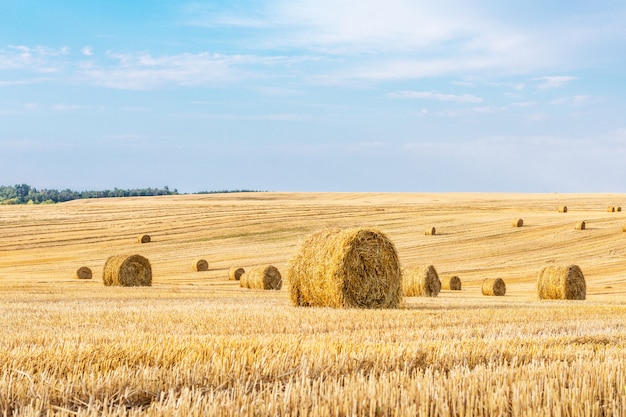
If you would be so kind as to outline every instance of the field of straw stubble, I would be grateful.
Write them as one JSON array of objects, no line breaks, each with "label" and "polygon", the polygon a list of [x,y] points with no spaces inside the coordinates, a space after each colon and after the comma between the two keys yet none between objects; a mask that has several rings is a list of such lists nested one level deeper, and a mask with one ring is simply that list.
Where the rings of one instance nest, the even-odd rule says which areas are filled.
[{"label": "field of straw stubble", "polygon": [[[317,416],[626,416],[626,243],[626,214],[606,210],[626,201],[625,195],[417,194],[244,193],[88,200],[45,206],[0,206],[0,415],[17,416],[64,415]],[[457,274],[462,282],[462,291],[442,290],[437,297],[405,297],[398,309],[340,309],[291,306],[287,282],[278,290],[248,290],[228,278],[229,268],[272,264],[284,272],[300,241],[322,227],[351,227],[380,229],[395,245],[402,268],[434,265],[440,277]],[[586,279],[586,301],[539,300],[535,286],[540,271],[544,266],[578,264]],[[102,281],[102,269],[108,256],[140,254],[150,260],[153,275],[151,287],[106,287]],[[505,297],[482,296],[481,283],[484,278],[502,278],[506,284]],[[92,269],[93,279],[76,279],[73,274],[82,266]],[[201,257],[209,263],[208,271],[195,271],[192,264]],[[141,234],[151,235],[150,243],[137,243]],[[579,221],[586,221],[586,230],[574,230]],[[512,227],[512,221],[522,218],[524,227]],[[568,206],[568,213],[558,213],[558,206]],[[434,236],[423,232],[434,227]]]}]

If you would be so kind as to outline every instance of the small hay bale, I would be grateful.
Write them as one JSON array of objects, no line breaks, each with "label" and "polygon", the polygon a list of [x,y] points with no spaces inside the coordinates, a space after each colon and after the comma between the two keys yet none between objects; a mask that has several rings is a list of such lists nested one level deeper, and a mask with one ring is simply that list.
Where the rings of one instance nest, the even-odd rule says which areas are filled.
[{"label": "small hay bale", "polygon": [[559,213],[567,213],[568,209],[567,210],[567,206],[560,206],[558,210]]},{"label": "small hay bale", "polygon": [[506,287],[505,283],[501,278],[491,279],[487,279],[483,280],[481,290],[482,288],[482,294],[488,296],[504,296],[506,293]]},{"label": "small hay bale", "polygon": [[540,272],[537,284],[538,295],[540,299],[578,300],[585,300],[586,296],[586,284],[584,276],[580,268],[576,265],[562,266],[552,265],[543,268]]},{"label": "small hay bale", "polygon": [[585,221],[579,221],[581,222],[577,222],[575,226],[575,230],[585,230],[586,226],[586,225]]},{"label": "small hay bale", "polygon": [[141,244],[148,243],[151,241],[151,237],[150,236],[146,234],[141,234],[143,235],[138,236],[137,241],[139,243],[143,243]]},{"label": "small hay bale", "polygon": [[425,235],[434,235],[436,234],[436,230],[435,227],[432,227],[425,230]]},{"label": "small hay bale", "polygon": [[402,273],[398,256],[394,244],[381,232],[368,229],[349,228],[351,229],[326,229],[313,233],[305,239],[289,262],[287,277],[290,287],[290,299],[294,306],[322,306],[338,308],[398,308],[402,298]]},{"label": "small hay bale", "polygon": [[522,227],[523,227],[523,219],[519,218],[520,219],[516,219],[512,222],[512,226],[517,228]]},{"label": "small hay bale", "polygon": [[229,280],[235,280],[239,281],[241,277],[245,272],[244,268],[238,267],[231,267],[229,270],[229,275],[228,273]]},{"label": "small hay bale", "polygon": [[612,206],[608,206],[607,211],[610,212],[614,212],[616,211],[616,207]]},{"label": "small hay bale", "polygon": [[456,290],[460,291],[462,288],[462,284],[460,278],[457,276],[448,276],[441,279],[441,288],[444,290]]},{"label": "small hay bale", "polygon": [[269,290],[280,290],[282,286],[282,276],[278,269],[272,265],[253,266],[250,270],[243,273],[240,278],[240,286],[245,288]]},{"label": "small hay bale", "polygon": [[622,231],[625,232],[626,232],[626,226],[625,224],[622,228]]},{"label": "small hay bale", "polygon": [[435,268],[431,265],[413,268],[408,268],[403,271],[402,285],[403,295],[410,297],[415,296],[436,297],[442,288],[442,285]]},{"label": "small hay bale", "polygon": [[193,266],[193,270],[197,272],[204,271],[208,271],[209,267],[209,266],[208,262],[204,259],[199,259],[194,261]]},{"label": "small hay bale", "polygon": [[83,266],[83,267],[78,268],[75,272],[75,278],[80,279],[91,279],[93,275],[92,270],[88,267]]},{"label": "small hay bale", "polygon": [[106,286],[151,286],[152,280],[152,272],[150,262],[143,256],[135,254],[130,256],[124,255],[115,255],[108,258],[105,263],[103,271],[103,281]]},{"label": "small hay bale", "polygon": [[621,212],[622,210],[620,206],[616,206],[615,209],[616,212]]}]

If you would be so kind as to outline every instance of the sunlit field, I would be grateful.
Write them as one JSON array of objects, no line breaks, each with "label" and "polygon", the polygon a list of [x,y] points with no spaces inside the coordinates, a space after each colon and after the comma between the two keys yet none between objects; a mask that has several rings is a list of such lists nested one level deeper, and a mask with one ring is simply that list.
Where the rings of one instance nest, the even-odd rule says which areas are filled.
[{"label": "sunlit field", "polygon": [[[15,416],[63,415],[234,416],[626,416],[626,232],[626,212],[607,212],[607,206],[626,206],[625,195],[497,194],[401,194],[243,193],[88,200],[41,206],[0,206],[0,415]],[[380,229],[395,245],[403,268],[434,264],[440,276],[458,275],[462,282],[462,291],[441,291],[437,297],[405,297],[398,309],[340,309],[291,306],[287,281],[278,292],[239,288],[239,282],[227,280],[229,268],[273,264],[282,272],[305,236],[324,227],[352,227]],[[588,296],[582,301],[539,300],[535,284],[543,266],[578,264],[585,276]],[[102,273],[106,258],[119,254],[140,254],[150,260],[153,274],[152,287],[104,287]],[[480,287],[484,278],[502,278],[506,284],[505,297],[483,296]],[[79,280],[72,276],[81,265],[93,269],[93,279]],[[191,264],[200,257],[209,261],[209,271],[195,272]],[[150,234],[151,243],[137,243],[140,234]],[[512,227],[512,220],[523,218],[523,227]],[[586,230],[574,230],[579,221],[586,221]],[[568,213],[558,213],[558,206],[567,205]],[[436,235],[424,234],[435,226]]]}]

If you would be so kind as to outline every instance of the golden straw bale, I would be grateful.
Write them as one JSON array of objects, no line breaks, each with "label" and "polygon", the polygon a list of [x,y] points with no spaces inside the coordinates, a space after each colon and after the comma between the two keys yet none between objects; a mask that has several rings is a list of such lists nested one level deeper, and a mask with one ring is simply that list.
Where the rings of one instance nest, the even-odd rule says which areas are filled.
[{"label": "golden straw bale", "polygon": [[431,265],[413,268],[408,268],[403,271],[402,285],[403,295],[408,296],[417,296],[436,297],[440,291],[442,286],[435,268]]},{"label": "golden straw bale", "polygon": [[255,266],[241,275],[240,280],[240,286],[245,288],[271,290],[280,290],[282,286],[282,276],[279,270],[274,265],[261,265],[259,266]]},{"label": "golden straw bale", "polygon": [[483,280],[482,285],[482,294],[488,296],[504,296],[506,293],[506,286],[504,281],[500,277],[495,279],[487,279]]},{"label": "golden straw bale", "polygon": [[562,266],[552,265],[543,268],[540,272],[537,284],[538,295],[540,299],[580,300],[585,300],[586,296],[586,284],[584,276],[580,268],[576,265]]},{"label": "golden straw bale", "polygon": [[425,235],[434,235],[436,234],[436,230],[435,227],[432,227],[425,230]]},{"label": "golden straw bale", "polygon": [[626,225],[624,225],[622,229],[623,232],[626,232]]},{"label": "golden straw bale", "polygon": [[209,269],[209,265],[207,261],[204,259],[199,259],[194,261],[193,266],[194,271],[198,272],[201,271],[206,271]]},{"label": "golden straw bale", "polygon": [[622,210],[620,206],[616,206],[615,209],[616,212],[621,212]]},{"label": "golden straw bale", "polygon": [[586,225],[585,221],[579,221],[581,222],[577,222],[575,226],[575,230],[585,230],[586,226]]},{"label": "golden straw bale", "polygon": [[394,244],[380,231],[368,229],[350,228],[348,229],[326,229],[313,233],[305,239],[289,262],[287,277],[290,287],[290,299],[295,306],[325,306],[339,308],[397,308],[402,300],[402,273],[398,256]]},{"label": "golden straw bale", "polygon": [[75,272],[75,278],[80,279],[91,279],[93,275],[92,274],[92,270],[88,267],[83,266],[83,267],[78,268]]},{"label": "golden straw bale", "polygon": [[444,290],[459,290],[459,292],[462,288],[462,284],[460,278],[457,276],[447,276],[442,279],[441,280],[441,288]]},{"label": "golden straw bale", "polygon": [[519,218],[520,219],[515,219],[512,224],[513,227],[523,227],[523,219]]},{"label": "golden straw bale", "polygon": [[105,263],[103,271],[103,281],[106,286],[150,286],[152,282],[152,272],[150,263],[147,259],[140,255],[135,254],[130,256],[124,255],[115,255],[108,258]]},{"label": "golden straw bale", "polygon": [[244,268],[238,267],[231,267],[229,270],[229,275],[228,273],[229,280],[235,280],[239,281],[241,277],[245,272]]},{"label": "golden straw bale", "polygon": [[139,244],[140,243],[148,243],[151,241],[151,237],[149,235],[145,234],[138,236],[137,240]]},{"label": "golden straw bale", "polygon": [[612,206],[608,206],[607,211],[610,212],[614,212],[616,211],[616,207]]},{"label": "golden straw bale", "polygon": [[567,213],[568,209],[567,210],[567,206],[560,206],[558,210],[559,213]]}]

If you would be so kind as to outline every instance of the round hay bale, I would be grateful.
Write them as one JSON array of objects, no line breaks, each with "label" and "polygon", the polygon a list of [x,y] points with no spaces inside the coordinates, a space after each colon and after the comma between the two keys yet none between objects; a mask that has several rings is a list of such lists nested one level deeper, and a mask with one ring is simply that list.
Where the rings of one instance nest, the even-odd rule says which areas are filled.
[{"label": "round hay bale", "polygon": [[495,279],[487,279],[483,280],[481,290],[482,288],[482,294],[488,296],[504,296],[506,293],[506,286],[504,281],[500,277]]},{"label": "round hay bale", "polygon": [[456,290],[460,291],[462,288],[462,284],[460,278],[457,276],[448,276],[441,279],[441,288],[444,290]]},{"label": "round hay bale", "polygon": [[75,272],[75,278],[80,279],[91,279],[93,275],[92,270],[88,267],[83,266],[83,267],[78,268]]},{"label": "round hay bale", "polygon": [[616,211],[616,207],[612,206],[608,206],[607,211],[610,212],[614,212]]},{"label": "round hay bale", "polygon": [[151,237],[149,235],[145,234],[142,235],[138,236],[137,240],[139,244],[140,243],[145,244],[143,243],[148,243],[151,241]]},{"label": "round hay bale", "polygon": [[432,227],[425,230],[425,235],[434,235],[436,234],[436,230],[435,227]]},{"label": "round hay bale", "polygon": [[615,211],[617,212],[621,212],[622,210],[620,206],[616,206]]},{"label": "round hay bale", "polygon": [[282,286],[282,275],[276,267],[272,265],[261,265],[259,266],[255,266],[241,275],[240,280],[240,286],[245,288],[269,290],[280,290]]},{"label": "round hay bale", "polygon": [[586,296],[586,284],[584,276],[580,268],[576,265],[562,266],[552,265],[543,268],[540,272],[537,284],[538,295],[540,299],[580,300],[585,300]]},{"label": "round hay bale", "polygon": [[622,229],[623,232],[626,232],[626,225],[624,225]]},{"label": "round hay bale", "polygon": [[585,230],[586,226],[586,225],[585,221],[579,221],[581,222],[577,222],[575,226],[575,230]]},{"label": "round hay bale", "polygon": [[442,285],[435,268],[431,265],[414,268],[408,268],[403,270],[402,285],[403,295],[411,297],[412,296],[436,297],[441,289]]},{"label": "round hay bale", "polygon": [[208,271],[209,267],[209,266],[208,262],[204,259],[199,259],[194,261],[193,266],[193,270],[197,272],[204,271]]},{"label": "round hay bale", "polygon": [[229,270],[229,275],[228,273],[229,280],[235,280],[239,281],[241,277],[245,272],[244,268],[238,267],[231,267]]},{"label": "round hay bale", "polygon": [[382,233],[375,230],[352,228],[350,229],[325,229],[312,234],[305,239],[289,262],[287,277],[290,287],[290,299],[295,306],[323,306],[339,308],[397,308],[402,300],[402,273],[397,253],[394,244]]},{"label": "round hay bale", "polygon": [[103,281],[106,286],[151,286],[152,280],[152,272],[150,263],[147,259],[140,255],[135,254],[130,256],[124,255],[115,255],[108,258],[105,263],[103,271]]},{"label": "round hay bale", "polygon": [[560,206],[558,210],[559,213],[567,213],[568,209],[567,210],[567,206]]},{"label": "round hay bale", "polygon": [[512,224],[513,227],[518,227],[516,228],[523,227],[523,219],[519,218],[520,219],[515,219]]}]

